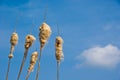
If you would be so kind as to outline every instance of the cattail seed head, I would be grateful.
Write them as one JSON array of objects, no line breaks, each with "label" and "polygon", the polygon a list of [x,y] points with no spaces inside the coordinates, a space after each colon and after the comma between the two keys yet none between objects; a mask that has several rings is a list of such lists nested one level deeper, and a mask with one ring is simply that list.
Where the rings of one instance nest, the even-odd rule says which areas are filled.
[{"label": "cattail seed head", "polygon": [[30,65],[28,69],[28,72],[31,72],[33,69],[36,62],[38,58],[38,52],[34,51],[36,52],[33,52],[31,56]]},{"label": "cattail seed head", "polygon": [[56,52],[56,60],[59,62],[64,58],[63,51],[62,51],[63,39],[59,36],[57,37],[56,37],[55,50],[56,48],[55,54]]},{"label": "cattail seed head", "polygon": [[36,39],[33,35],[29,34],[26,36],[25,49],[29,49],[27,48],[31,47],[32,44]]},{"label": "cattail seed head", "polygon": [[18,34],[15,32],[13,32],[13,33],[10,40],[11,45],[15,46],[18,42]]},{"label": "cattail seed head", "polygon": [[40,29],[39,38],[41,45],[41,47],[42,49],[50,36],[51,32],[51,30],[50,26],[45,23],[44,23],[40,26],[39,31]]}]

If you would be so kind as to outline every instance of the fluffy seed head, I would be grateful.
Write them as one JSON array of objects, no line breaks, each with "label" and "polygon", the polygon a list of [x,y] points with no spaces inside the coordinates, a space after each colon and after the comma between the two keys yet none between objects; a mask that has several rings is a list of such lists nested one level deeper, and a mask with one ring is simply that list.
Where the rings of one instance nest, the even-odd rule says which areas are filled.
[{"label": "fluffy seed head", "polygon": [[11,37],[10,41],[11,45],[15,46],[18,42],[18,34],[15,32],[13,32],[11,36]]},{"label": "fluffy seed head", "polygon": [[33,52],[31,56],[30,65],[28,69],[28,72],[31,72],[33,70],[34,66],[35,65],[38,58],[38,52],[34,51],[36,52]]},{"label": "fluffy seed head", "polygon": [[49,38],[51,33],[51,29],[50,26],[45,23],[44,23],[40,26],[39,31],[40,29],[39,38],[41,45],[41,47],[42,49]]},{"label": "fluffy seed head", "polygon": [[31,47],[32,44],[36,39],[33,35],[29,34],[26,36],[25,48],[28,49],[30,47]]},{"label": "fluffy seed head", "polygon": [[56,58],[59,63],[64,57],[62,49],[63,41],[63,39],[59,36],[57,37],[56,37],[55,50],[56,48],[55,54],[56,52]]}]

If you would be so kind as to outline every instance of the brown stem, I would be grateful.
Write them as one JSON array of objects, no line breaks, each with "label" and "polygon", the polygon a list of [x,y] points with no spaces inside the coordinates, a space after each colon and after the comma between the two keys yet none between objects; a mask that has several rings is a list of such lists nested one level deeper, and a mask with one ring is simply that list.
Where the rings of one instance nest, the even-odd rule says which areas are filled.
[{"label": "brown stem", "polygon": [[20,69],[18,75],[17,80],[19,80],[22,70],[23,67],[26,60],[27,55],[28,51],[28,49],[26,49],[24,53],[24,57],[23,57]]},{"label": "brown stem", "polygon": [[10,64],[11,58],[9,58],[7,71],[6,78],[6,80],[8,80],[8,76],[10,68]]},{"label": "brown stem", "polygon": [[59,80],[59,76],[60,70],[60,64],[57,60],[57,80]]},{"label": "brown stem", "polygon": [[10,54],[13,54],[14,50],[14,45],[11,45]]},{"label": "brown stem", "polygon": [[38,80],[38,78],[40,70],[40,62],[42,54],[42,48],[40,48],[40,53],[38,61],[38,65],[36,77],[36,80]]},{"label": "brown stem", "polygon": [[28,80],[29,77],[31,72],[29,71],[26,76],[26,80]]},{"label": "brown stem", "polygon": [[14,45],[11,45],[10,53],[8,57],[9,58],[7,71],[6,76],[6,80],[8,80],[8,77],[10,69],[10,65],[12,57],[13,57]]}]

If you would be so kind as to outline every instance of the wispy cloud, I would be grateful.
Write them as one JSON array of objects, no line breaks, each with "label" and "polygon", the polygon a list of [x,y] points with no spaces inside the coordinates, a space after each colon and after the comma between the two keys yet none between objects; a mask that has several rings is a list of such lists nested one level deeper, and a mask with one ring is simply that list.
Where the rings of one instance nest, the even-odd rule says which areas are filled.
[{"label": "wispy cloud", "polygon": [[120,29],[120,25],[119,22],[110,22],[103,25],[103,30],[107,31],[112,30],[116,30]]},{"label": "wispy cloud", "polygon": [[80,62],[82,60],[84,61],[80,64],[75,65],[78,67],[78,68],[85,65],[85,66],[88,65],[86,66],[100,67],[109,68],[113,68],[117,66],[120,62],[120,49],[116,46],[110,44],[108,45],[104,46],[106,47],[101,47],[99,46],[88,49],[83,51],[81,54],[77,56],[77,58]]},{"label": "wispy cloud", "polygon": [[106,25],[106,27],[105,25],[103,29],[105,30],[109,30],[113,28],[113,25],[109,24]]}]

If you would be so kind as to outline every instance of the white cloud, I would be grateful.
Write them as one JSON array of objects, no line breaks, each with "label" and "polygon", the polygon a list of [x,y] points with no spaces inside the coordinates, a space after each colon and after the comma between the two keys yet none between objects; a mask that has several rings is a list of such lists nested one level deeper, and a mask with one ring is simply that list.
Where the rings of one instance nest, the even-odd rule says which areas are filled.
[{"label": "white cloud", "polygon": [[104,25],[103,26],[103,30],[107,31],[110,30],[114,30],[112,29],[116,30],[120,29],[120,24],[119,23],[111,22],[112,23],[108,23]]},{"label": "white cloud", "polygon": [[77,55],[77,59],[80,61],[83,60],[83,63],[81,64],[77,64],[77,67],[80,67],[82,65],[97,66],[98,67],[113,68],[117,66],[120,62],[120,49],[117,47],[110,44],[104,47],[101,47],[99,46],[88,49],[84,51],[78,56]]}]

